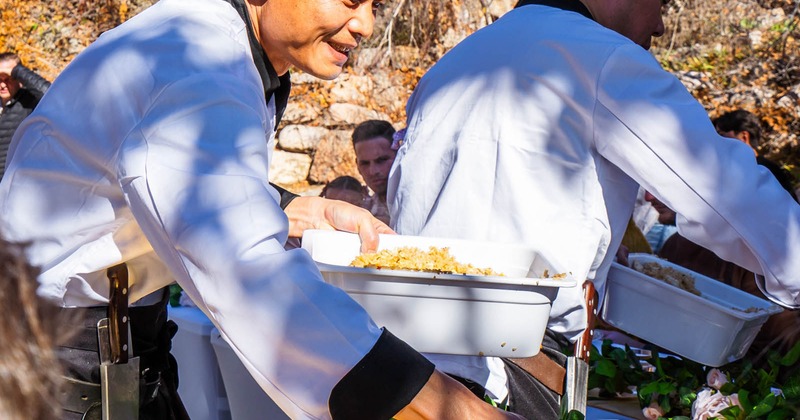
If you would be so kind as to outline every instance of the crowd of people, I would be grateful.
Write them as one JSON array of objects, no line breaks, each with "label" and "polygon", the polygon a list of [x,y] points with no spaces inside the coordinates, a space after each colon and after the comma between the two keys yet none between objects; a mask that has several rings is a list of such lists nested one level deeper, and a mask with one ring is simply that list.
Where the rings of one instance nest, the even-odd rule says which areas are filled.
[{"label": "crowd of people", "polygon": [[[25,263],[6,273],[35,312],[41,303],[31,297],[30,277],[37,276],[39,297],[59,306],[76,331],[64,340],[38,339],[40,396],[52,392],[54,372],[65,374],[62,396],[39,417],[100,419],[102,404],[124,386],[102,383],[102,364],[141,363],[131,380],[140,383],[140,398],[114,407],[154,419],[187,418],[177,391],[177,368],[168,351],[174,328],[166,319],[168,286],[175,281],[216,326],[259,385],[291,418],[396,419],[559,418],[563,387],[553,386],[550,374],[566,365],[565,349],[586,329],[589,320],[580,286],[562,289],[554,300],[539,362],[557,366],[548,372],[526,369],[518,361],[479,356],[423,355],[379,325],[343,291],[324,282],[309,254],[285,245],[308,229],[337,229],[360,234],[363,252],[376,250],[379,232],[525,244],[536,250],[558,271],[593,281],[602,300],[606,275],[629,226],[664,225],[653,252],[794,310],[800,306],[800,209],[785,172],[757,154],[761,133],[756,116],[741,110],[712,120],[681,83],[648,53],[652,38],[663,35],[662,7],[670,0],[521,0],[509,14],[463,40],[425,74],[408,100],[406,128],[398,132],[389,121],[367,120],[353,130],[352,141],[361,180],[347,175],[327,183],[319,197],[299,196],[268,182],[270,149],[291,93],[290,67],[323,79],[337,78],[354,48],[371,35],[379,1],[265,0],[162,0],[89,45],[51,85],[26,68],[14,54],[0,54],[0,153],[8,155],[0,191],[0,231],[11,244],[24,244]],[[797,341],[797,311],[786,311],[756,347],[785,346]],[[659,213],[645,224],[632,222],[637,197]],[[52,337],[27,311],[20,328],[35,337]],[[118,330],[106,344],[100,326],[104,320],[131,332],[131,350]],[[2,242],[14,262],[23,250]],[[508,412],[485,403],[486,398],[508,407]]]}]

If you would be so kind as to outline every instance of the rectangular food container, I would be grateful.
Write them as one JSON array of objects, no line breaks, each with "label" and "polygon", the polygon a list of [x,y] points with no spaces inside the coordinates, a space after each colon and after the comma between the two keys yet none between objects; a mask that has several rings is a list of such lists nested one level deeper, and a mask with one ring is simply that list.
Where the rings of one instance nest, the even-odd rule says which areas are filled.
[{"label": "rectangular food container", "polygon": [[505,276],[481,276],[349,267],[350,263],[361,253],[358,235],[334,231],[308,230],[303,234],[302,247],[310,253],[327,282],[341,288],[366,309],[378,325],[383,326],[421,352],[432,353],[513,357],[526,357],[538,354],[549,316],[551,303],[560,287],[573,287],[576,283],[572,277],[558,279],[542,278],[545,271],[554,274],[549,265],[535,252],[523,246],[460,240],[394,235],[380,235],[379,251],[411,245],[426,251],[430,246],[448,247],[451,254],[461,263],[468,263],[481,268],[489,267]]},{"label": "rectangular food container", "polygon": [[701,297],[617,263],[613,263],[607,278],[605,296],[600,317],[611,325],[688,359],[712,367],[717,367],[742,358],[745,354],[762,326],[770,316],[783,311],[780,307],[763,299],[649,254],[631,254],[628,262],[654,262],[692,276]]}]

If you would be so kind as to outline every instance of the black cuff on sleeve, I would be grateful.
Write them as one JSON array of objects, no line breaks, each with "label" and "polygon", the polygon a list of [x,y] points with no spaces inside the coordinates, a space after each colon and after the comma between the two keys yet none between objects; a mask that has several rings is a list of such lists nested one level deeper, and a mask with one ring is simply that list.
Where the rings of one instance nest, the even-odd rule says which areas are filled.
[{"label": "black cuff on sleeve", "polygon": [[385,329],[383,333],[372,349],[339,382],[332,391],[329,401],[329,408],[333,419],[362,420],[387,420],[409,404],[426,383],[434,371],[435,366],[407,344]]},{"label": "black cuff on sleeve", "polygon": [[286,209],[290,202],[300,195],[295,194],[276,185],[277,184],[270,183],[270,185],[278,191],[281,197],[280,204],[281,209]]}]

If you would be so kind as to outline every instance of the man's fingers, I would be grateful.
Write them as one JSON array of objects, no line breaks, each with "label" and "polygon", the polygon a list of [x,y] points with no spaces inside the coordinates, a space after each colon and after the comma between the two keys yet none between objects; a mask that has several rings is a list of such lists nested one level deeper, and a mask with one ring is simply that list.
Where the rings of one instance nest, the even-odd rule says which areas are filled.
[{"label": "man's fingers", "polygon": [[[367,253],[374,252],[377,250],[379,239],[379,231],[374,224],[372,215],[368,212],[365,212],[370,216],[358,219],[358,232],[361,242],[361,253]],[[387,229],[389,227],[384,225]]]}]

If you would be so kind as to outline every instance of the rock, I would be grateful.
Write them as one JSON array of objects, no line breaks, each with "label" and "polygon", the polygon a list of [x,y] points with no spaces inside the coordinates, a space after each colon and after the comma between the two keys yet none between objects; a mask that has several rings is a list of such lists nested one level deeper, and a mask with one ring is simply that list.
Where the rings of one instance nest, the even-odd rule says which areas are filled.
[{"label": "rock", "polygon": [[396,69],[406,69],[414,66],[420,60],[420,52],[419,48],[408,46],[393,46],[391,53],[391,66]]},{"label": "rock", "polygon": [[769,30],[772,27],[781,23],[785,21],[787,17],[783,9],[779,8],[773,8],[764,13],[758,16],[758,23],[761,28]]},{"label": "rock", "polygon": [[297,124],[310,122],[316,120],[321,114],[321,110],[315,102],[309,101],[289,101],[283,116],[282,121],[283,122],[291,124]]},{"label": "rock", "polygon": [[330,130],[322,127],[317,127],[301,125],[287,125],[278,134],[278,144],[281,149],[285,151],[306,153],[315,150],[320,141],[330,134]]},{"label": "rock", "polygon": [[355,125],[366,120],[375,119],[380,119],[389,120],[388,116],[371,109],[362,106],[346,103],[336,103],[331,105],[328,109],[331,125]]},{"label": "rock", "polygon": [[351,131],[347,130],[334,130],[318,144],[309,173],[308,180],[313,183],[317,183],[324,184],[342,175],[350,175],[362,180],[355,163],[355,155],[351,140]]},{"label": "rock", "polygon": [[301,190],[293,191],[295,190],[291,191],[302,196],[319,196],[324,188],[324,185],[309,185]]},{"label": "rock", "polygon": [[271,182],[280,185],[290,185],[305,181],[308,176],[312,160],[309,155],[302,153],[294,153],[278,150],[274,150],[269,170],[269,177]]},{"label": "rock", "polygon": [[310,84],[320,83],[322,80],[316,77],[306,73],[298,72],[293,72],[291,75],[291,81],[293,85],[297,85]]},{"label": "rock", "polygon": [[488,10],[491,16],[493,16],[495,19],[500,17],[512,9],[513,9],[517,2],[517,0],[492,0],[489,6]]},{"label": "rock", "polygon": [[756,48],[760,46],[762,42],[762,38],[763,34],[760,30],[754,30],[750,32],[749,31],[748,38],[750,42],[750,46],[755,49]]},{"label": "rock", "polygon": [[335,103],[343,102],[358,103],[362,103],[366,102],[367,96],[372,90],[374,86],[371,78],[366,76],[361,76],[349,74],[342,74],[331,87],[329,91],[329,99]]},{"label": "rock", "polygon": [[354,68],[360,71],[362,71],[371,67],[376,64],[380,59],[383,52],[381,49],[375,48],[361,48],[357,50],[357,54],[354,61]]},{"label": "rock", "polygon": [[391,77],[386,70],[377,72],[372,76],[375,83],[372,98],[376,107],[394,115],[400,115],[404,113],[406,102],[411,93],[411,89],[404,85],[398,76]]},{"label": "rock", "polygon": [[777,106],[791,110],[797,109],[800,105],[800,85],[796,85],[787,92],[776,101]]},{"label": "rock", "polygon": [[693,91],[704,89],[715,90],[713,85],[710,80],[710,75],[704,72],[692,71],[682,71],[675,74],[688,90]]}]

